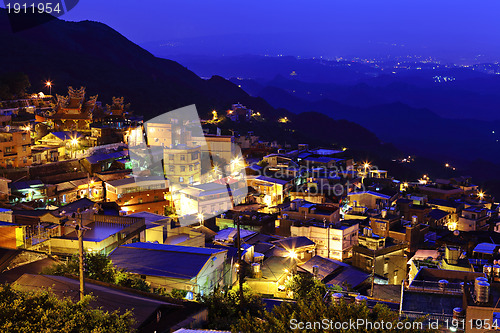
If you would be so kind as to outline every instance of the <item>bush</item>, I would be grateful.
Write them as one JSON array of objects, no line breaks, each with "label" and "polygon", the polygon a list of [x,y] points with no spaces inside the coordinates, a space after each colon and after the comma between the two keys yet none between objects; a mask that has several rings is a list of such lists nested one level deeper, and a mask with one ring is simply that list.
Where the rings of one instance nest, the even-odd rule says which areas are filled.
[{"label": "bush", "polygon": [[116,311],[111,313],[90,307],[89,303],[93,298],[87,295],[84,300],[76,303],[69,299],[58,299],[51,291],[37,292],[27,292],[16,290],[7,285],[0,286],[0,331],[4,333],[33,332],[78,332],[83,333],[90,332],[94,333],[115,332],[120,333],[133,332],[134,320],[131,311],[121,314]]}]

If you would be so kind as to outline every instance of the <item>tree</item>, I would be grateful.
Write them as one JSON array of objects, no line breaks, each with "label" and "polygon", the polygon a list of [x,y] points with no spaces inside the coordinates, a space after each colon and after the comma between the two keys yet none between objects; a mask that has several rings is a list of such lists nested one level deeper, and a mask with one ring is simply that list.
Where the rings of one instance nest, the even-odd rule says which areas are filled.
[{"label": "tree", "polygon": [[[417,331],[424,332],[435,332],[432,330],[420,329],[413,326],[409,329],[396,329],[397,323],[409,323],[406,325],[417,325],[412,323],[407,319],[400,319],[397,312],[392,311],[384,305],[378,304],[371,309],[364,304],[349,303],[342,301],[338,304],[333,304],[329,305],[324,301],[320,295],[316,295],[312,300],[299,299],[296,303],[290,302],[286,302],[270,311],[261,311],[258,316],[254,316],[248,313],[241,317],[238,323],[232,327],[232,332],[261,333],[283,333],[292,331],[301,332],[364,332],[368,333],[375,332],[397,332],[408,333]],[[363,319],[365,323],[385,323],[385,328],[391,327],[391,329],[375,329],[374,327],[364,326],[349,327],[342,329],[335,327],[335,323],[358,322],[357,319]],[[298,323],[304,323],[303,327],[298,326]],[[316,326],[311,326],[315,323],[320,323]],[[310,323],[310,326],[306,326],[306,323]]]},{"label": "tree", "polygon": [[69,298],[59,299],[50,291],[36,292],[27,292],[14,289],[8,285],[0,286],[0,331],[5,333],[30,332],[79,332],[83,333],[90,332],[94,333],[115,332],[133,332],[134,319],[130,310],[122,314],[116,311],[112,313],[90,307],[89,303],[93,298],[87,295],[84,300],[76,303]]},{"label": "tree", "polygon": [[[318,280],[314,278],[309,274],[296,274],[288,283],[286,287],[290,289],[293,293],[293,298],[297,300],[298,299],[314,299],[317,295],[322,296],[326,294],[327,288],[325,284]],[[338,290],[342,290],[339,287]]]},{"label": "tree", "polygon": [[[115,283],[116,270],[108,256],[98,253],[85,253],[85,257],[84,260],[86,269],[85,270],[85,276],[92,279],[104,282],[111,283]],[[68,274],[79,275],[79,259],[78,255],[73,255],[67,263],[57,264],[42,271],[43,274],[54,275],[61,275]]]},{"label": "tree", "polygon": [[203,296],[198,300],[208,307],[208,328],[224,330],[229,329],[238,322],[239,319],[245,312],[251,316],[257,316],[263,309],[263,304],[260,299],[261,298],[252,293],[248,285],[244,284],[243,290],[244,294],[244,304],[242,308],[240,305],[239,290],[238,288],[226,289],[221,290],[217,289],[209,295]]},{"label": "tree", "polygon": [[131,288],[147,292],[150,292],[151,289],[147,282],[139,277],[124,271],[117,271],[116,273],[114,282],[118,285],[125,287]]},{"label": "tree", "polygon": [[0,77],[0,97],[5,99],[9,99],[17,97],[23,97],[26,93],[27,89],[31,86],[28,76],[26,74],[19,72],[11,72],[5,74]]},{"label": "tree", "polygon": [[[148,292],[150,291],[150,287],[146,281],[135,275],[116,268],[108,256],[100,253],[85,253],[85,276],[88,278],[108,283],[116,284],[122,286]],[[54,275],[62,275],[66,274],[79,275],[79,257],[75,255],[70,258],[69,262],[57,264],[43,270],[41,274]]]}]

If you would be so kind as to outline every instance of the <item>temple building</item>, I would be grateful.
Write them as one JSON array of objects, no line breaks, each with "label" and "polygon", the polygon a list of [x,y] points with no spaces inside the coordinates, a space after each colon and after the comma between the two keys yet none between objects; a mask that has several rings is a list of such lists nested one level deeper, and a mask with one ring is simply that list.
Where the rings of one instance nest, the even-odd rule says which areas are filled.
[{"label": "temple building", "polygon": [[57,104],[54,111],[41,115],[37,115],[37,122],[47,122],[52,129],[56,131],[78,131],[82,132],[90,131],[90,125],[93,121],[95,111],[97,106],[97,95],[92,96],[85,100],[85,87],[81,87],[80,89],[75,89],[70,86],[68,89],[68,96],[56,95],[57,99]]}]

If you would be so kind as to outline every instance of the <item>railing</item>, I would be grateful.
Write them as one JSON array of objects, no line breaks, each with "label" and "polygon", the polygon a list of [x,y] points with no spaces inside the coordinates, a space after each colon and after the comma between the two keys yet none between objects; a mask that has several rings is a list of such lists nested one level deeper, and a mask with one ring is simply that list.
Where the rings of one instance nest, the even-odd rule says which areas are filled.
[{"label": "railing", "polygon": [[413,291],[417,291],[435,293],[448,294],[455,295],[462,294],[462,286],[458,283],[448,283],[444,284],[436,281],[429,281],[413,280],[406,290]]},{"label": "railing", "polygon": [[434,321],[432,322],[439,321],[440,323],[439,327],[444,326],[440,324],[442,323],[449,322],[451,323],[451,319],[453,319],[453,315],[449,314],[430,314],[422,312],[412,311],[403,311],[402,316],[402,317],[415,320],[416,319],[424,317],[427,319],[423,322],[428,321]]}]

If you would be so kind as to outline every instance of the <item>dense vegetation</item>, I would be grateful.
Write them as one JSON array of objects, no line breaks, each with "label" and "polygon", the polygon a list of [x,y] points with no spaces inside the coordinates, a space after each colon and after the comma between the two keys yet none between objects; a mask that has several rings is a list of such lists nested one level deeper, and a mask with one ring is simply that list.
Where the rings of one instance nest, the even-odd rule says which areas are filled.
[{"label": "dense vegetation", "polygon": [[69,299],[58,299],[51,291],[35,292],[28,292],[17,290],[9,286],[0,286],[0,331],[4,333],[35,332],[58,332],[103,333],[107,332],[124,333],[133,332],[134,320],[130,311],[123,314],[116,312],[108,312],[90,307],[91,296],[86,296],[84,300],[76,303]]},{"label": "dense vegetation", "polygon": [[[117,268],[112,263],[108,256],[98,253],[86,253],[84,261],[85,265],[84,275],[88,278],[120,286],[147,292],[153,292],[164,296],[182,299],[186,296],[186,292],[179,290],[166,291],[162,288],[151,288],[149,284],[138,276]],[[79,275],[79,257],[76,255],[66,262],[56,264],[43,270],[42,274],[53,275],[64,275],[66,274]]]}]

